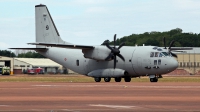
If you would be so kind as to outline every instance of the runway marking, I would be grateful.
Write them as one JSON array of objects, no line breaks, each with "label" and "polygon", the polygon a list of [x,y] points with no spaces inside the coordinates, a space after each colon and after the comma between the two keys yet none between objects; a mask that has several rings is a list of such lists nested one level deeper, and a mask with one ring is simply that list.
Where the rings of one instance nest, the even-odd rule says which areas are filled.
[{"label": "runway marking", "polygon": [[74,112],[81,112],[79,111],[69,109],[59,109],[63,111]]},{"label": "runway marking", "polygon": [[90,104],[89,106],[103,107],[113,108],[118,109],[131,109],[135,107],[136,106],[130,106],[116,105],[110,105],[96,104]]},{"label": "runway marking", "polygon": [[10,105],[0,105],[0,107],[8,107]]},{"label": "runway marking", "polygon": [[33,85],[31,86],[42,87],[115,87],[130,88],[200,88],[200,86],[183,86],[185,85],[181,86],[136,86],[132,85],[134,86],[130,85]]}]

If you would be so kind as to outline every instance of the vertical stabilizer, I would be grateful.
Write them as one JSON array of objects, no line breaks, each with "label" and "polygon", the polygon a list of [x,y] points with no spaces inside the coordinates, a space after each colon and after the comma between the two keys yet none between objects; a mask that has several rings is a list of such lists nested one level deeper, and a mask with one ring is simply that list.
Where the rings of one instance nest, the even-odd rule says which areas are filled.
[{"label": "vertical stabilizer", "polygon": [[[36,42],[43,43],[55,43],[70,44],[66,42],[61,39],[58,31],[50,14],[47,7],[45,6],[47,5],[36,5],[35,8],[35,13],[36,29]],[[38,46],[37,44],[37,47],[45,47],[43,46]]]}]

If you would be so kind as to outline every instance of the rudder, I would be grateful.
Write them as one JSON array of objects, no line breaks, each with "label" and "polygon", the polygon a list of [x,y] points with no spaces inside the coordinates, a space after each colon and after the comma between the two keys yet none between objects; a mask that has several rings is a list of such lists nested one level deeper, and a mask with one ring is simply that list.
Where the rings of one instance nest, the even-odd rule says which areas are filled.
[{"label": "rudder", "polygon": [[[36,5],[35,8],[35,15],[36,31],[36,42],[45,43],[49,43],[70,44],[66,42],[61,39],[58,31],[50,14],[47,7],[45,6],[47,5],[45,5],[39,4],[41,5]],[[38,46],[37,44],[37,47],[45,47],[43,46]]]}]

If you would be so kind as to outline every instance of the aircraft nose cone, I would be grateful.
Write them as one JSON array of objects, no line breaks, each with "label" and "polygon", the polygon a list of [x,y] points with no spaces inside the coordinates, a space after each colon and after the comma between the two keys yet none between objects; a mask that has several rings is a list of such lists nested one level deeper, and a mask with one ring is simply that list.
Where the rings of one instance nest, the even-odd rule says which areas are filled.
[{"label": "aircraft nose cone", "polygon": [[172,61],[171,59],[171,66],[172,70],[174,70],[178,67],[178,63],[177,60],[173,59]]}]

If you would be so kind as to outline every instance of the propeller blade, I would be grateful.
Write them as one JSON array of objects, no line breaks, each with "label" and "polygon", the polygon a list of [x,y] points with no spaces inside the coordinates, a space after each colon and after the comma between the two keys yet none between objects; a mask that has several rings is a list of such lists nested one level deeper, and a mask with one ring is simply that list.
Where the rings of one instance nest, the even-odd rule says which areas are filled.
[{"label": "propeller blade", "polygon": [[109,59],[111,59],[113,55],[113,53],[108,54],[110,55],[104,60],[109,61]]},{"label": "propeller blade", "polygon": [[119,49],[126,44],[124,42],[120,44],[118,48]]},{"label": "propeller blade", "polygon": [[116,55],[114,55],[114,70],[116,67]]},{"label": "propeller blade", "polygon": [[111,46],[107,43],[104,44],[108,47],[106,48],[109,48],[112,52],[113,48],[111,47],[109,47]]},{"label": "propeller blade", "polygon": [[165,50],[166,48],[166,44],[165,37],[163,37],[164,47]]},{"label": "propeller blade", "polygon": [[116,33],[114,36],[114,47],[115,49],[116,37]]},{"label": "propeller blade", "polygon": [[172,56],[177,58],[177,55],[171,52],[170,52]]},{"label": "propeller blade", "polygon": [[119,57],[124,61],[125,61],[124,57],[120,54],[117,54],[118,58]]},{"label": "propeller blade", "polygon": [[173,45],[175,41],[173,40],[172,40],[169,46],[169,51]]}]

